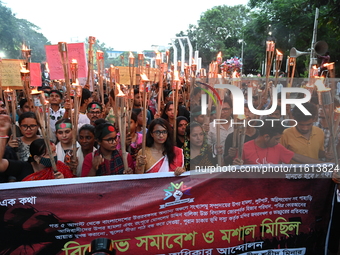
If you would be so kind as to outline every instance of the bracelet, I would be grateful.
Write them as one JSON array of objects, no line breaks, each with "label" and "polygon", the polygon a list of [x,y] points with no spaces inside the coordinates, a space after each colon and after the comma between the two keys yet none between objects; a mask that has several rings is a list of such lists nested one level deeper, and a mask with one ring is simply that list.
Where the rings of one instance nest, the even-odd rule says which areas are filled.
[{"label": "bracelet", "polygon": [[0,136],[0,138],[9,138],[9,136]]}]

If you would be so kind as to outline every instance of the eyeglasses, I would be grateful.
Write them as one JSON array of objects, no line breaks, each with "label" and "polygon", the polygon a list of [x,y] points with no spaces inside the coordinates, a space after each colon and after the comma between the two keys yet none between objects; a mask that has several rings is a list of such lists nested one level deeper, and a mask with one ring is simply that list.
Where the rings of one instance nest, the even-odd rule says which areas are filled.
[{"label": "eyeglasses", "polygon": [[117,141],[118,136],[117,136],[113,138],[103,139],[101,140],[103,140],[111,144],[112,144]]},{"label": "eyeglasses", "polygon": [[55,116],[51,115],[50,114],[50,118],[53,120],[57,119],[57,120],[61,119],[62,117],[63,116],[59,116],[56,118]]},{"label": "eyeglasses", "polygon": [[38,125],[20,125],[21,128],[26,131],[28,129],[32,130],[38,127]]},{"label": "eyeglasses", "polygon": [[166,130],[161,131],[159,130],[155,130],[157,131],[153,131],[152,133],[158,136],[160,136],[162,134],[163,135],[167,135],[168,133],[168,131]]},{"label": "eyeglasses", "polygon": [[87,113],[89,113],[94,115],[98,115],[102,113],[100,112],[95,112],[91,111]]},{"label": "eyeglasses", "polygon": [[222,111],[227,111],[231,110],[231,108],[222,108]]}]

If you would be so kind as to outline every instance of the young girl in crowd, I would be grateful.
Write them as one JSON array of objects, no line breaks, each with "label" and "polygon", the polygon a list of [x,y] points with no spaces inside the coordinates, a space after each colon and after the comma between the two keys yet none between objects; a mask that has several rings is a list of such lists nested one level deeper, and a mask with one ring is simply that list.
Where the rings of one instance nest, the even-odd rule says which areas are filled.
[{"label": "young girl in crowd", "polygon": [[136,165],[136,173],[141,173],[170,172],[175,172],[176,175],[179,175],[185,171],[183,167],[184,163],[183,150],[173,145],[173,135],[172,128],[168,122],[162,118],[158,118],[153,120],[150,125],[147,133],[146,140],[146,146],[145,157],[141,149],[138,153]]},{"label": "young girl in crowd", "polygon": [[79,130],[78,141],[80,145],[80,148],[78,148],[77,153],[77,169],[76,174],[77,176],[81,176],[82,166],[86,155],[95,151],[97,149],[94,147],[95,141],[95,127],[89,124],[84,124]]},{"label": "young girl in crowd", "polygon": [[19,117],[18,123],[22,136],[18,138],[15,140],[13,139],[8,142],[8,146],[12,148],[12,150],[11,155],[15,155],[15,148],[17,148],[17,154],[19,158],[15,157],[17,156],[11,157],[5,157],[7,158],[18,159],[22,161],[27,161],[29,157],[30,153],[29,151],[29,147],[32,142],[40,137],[37,133],[39,128],[39,124],[37,120],[36,115],[32,112],[23,112]]},{"label": "young girl in crowd", "polygon": [[175,120],[174,111],[174,105],[172,101],[168,101],[170,102],[166,103],[165,107],[162,113],[161,118],[165,119],[170,125],[172,128],[174,125]]},{"label": "young girl in crowd", "polygon": [[117,134],[116,130],[112,124],[106,122],[100,124],[95,127],[95,137],[99,145],[99,149],[92,153],[87,154],[85,157],[82,169],[81,177],[92,176],[112,175],[119,174],[128,174],[133,173],[134,166],[132,158],[130,154],[127,153],[128,169],[124,169],[123,161],[122,157],[120,153],[116,148],[117,144]]},{"label": "young girl in crowd", "polygon": [[[136,114],[137,118],[136,127],[136,132],[142,134],[143,132],[143,116],[142,109],[140,108],[135,108],[137,109],[133,109],[132,112]],[[146,127],[146,131],[147,133],[147,129]]]},{"label": "young girl in crowd", "polygon": [[[43,139],[37,139],[32,142],[30,146],[30,156],[27,161],[12,160],[8,160],[3,158],[3,154],[6,142],[6,139],[0,139],[0,172],[2,172],[8,176],[14,176],[17,181],[43,180],[50,179],[57,179],[74,177],[68,166],[62,162],[56,160],[56,149],[55,144],[51,143],[52,154],[53,153],[57,168],[57,172],[54,173],[49,155],[47,152],[46,145]],[[6,137],[7,132],[11,125],[10,121],[9,116],[0,115],[0,137]]]},{"label": "young girl in crowd", "polygon": [[[72,144],[73,134],[72,129],[72,124],[70,119],[61,119],[57,121],[55,125],[57,141],[57,154],[58,160],[63,161],[61,162],[69,163],[70,159],[72,155],[72,148],[73,150]],[[77,142],[77,147],[78,149],[79,145]]]},{"label": "young girl in crowd", "polygon": [[[127,132],[126,145],[126,149],[132,157],[135,165],[136,161],[137,154],[139,150],[140,150],[142,146],[143,136],[141,133],[136,132],[137,125],[137,115],[133,112],[131,113],[130,126],[127,122],[127,126],[131,127],[130,128],[130,134],[128,134],[128,130],[125,132]],[[119,142],[117,146],[117,149],[120,150],[121,148],[121,143]]]}]

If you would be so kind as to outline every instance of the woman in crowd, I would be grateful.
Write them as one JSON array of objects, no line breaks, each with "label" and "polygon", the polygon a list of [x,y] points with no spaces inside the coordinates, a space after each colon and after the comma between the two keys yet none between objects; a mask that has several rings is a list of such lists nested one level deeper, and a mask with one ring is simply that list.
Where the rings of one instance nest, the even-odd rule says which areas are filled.
[{"label": "woman in crowd", "polygon": [[17,140],[11,139],[8,143],[9,148],[10,146],[11,155],[15,155],[17,150],[17,156],[11,157],[6,156],[7,159],[18,159],[22,161],[27,161],[29,157],[30,154],[29,149],[30,145],[32,142],[40,137],[37,133],[40,126],[39,125],[36,115],[32,112],[23,112],[19,117],[18,123],[22,136],[16,139]]},{"label": "woman in crowd", "polygon": [[78,136],[78,141],[80,145],[80,148],[78,148],[77,153],[77,161],[76,159],[77,166],[76,176],[81,176],[82,168],[85,156],[90,153],[94,152],[97,149],[94,147],[95,141],[95,127],[89,124],[85,124],[79,129]]},{"label": "woman in crowd", "polygon": [[[136,114],[137,118],[136,132],[142,134],[143,132],[143,115],[142,110],[141,108],[137,108],[132,110],[132,113]],[[147,133],[147,128],[146,131]]]},{"label": "woman in crowd", "polygon": [[176,146],[180,148],[183,148],[184,143],[185,139],[185,131],[187,126],[189,122],[187,118],[183,116],[178,116],[176,119],[176,125],[177,129],[176,138]]},{"label": "woman in crowd", "polygon": [[45,143],[43,139],[37,139],[32,142],[30,146],[30,156],[27,161],[23,162],[18,160],[8,160],[3,158],[3,154],[5,147],[6,140],[6,136],[7,132],[11,125],[10,121],[9,116],[0,115],[0,172],[2,172],[8,176],[14,176],[17,181],[41,180],[54,179],[69,178],[74,176],[67,165],[60,161],[56,161],[56,149],[55,145],[51,142],[51,147],[54,158],[56,162],[57,170],[56,174],[53,170],[49,154],[47,152],[47,148]]},{"label": "woman in crowd", "polygon": [[[217,162],[217,158],[213,156],[211,145],[208,145],[206,135],[201,125],[196,122],[191,122],[186,128],[186,138],[184,144],[185,168],[188,170],[193,170],[197,167],[210,166],[215,166]],[[221,154],[222,152],[220,149],[219,151]]]},{"label": "woman in crowd", "polygon": [[174,105],[172,101],[168,101],[170,102],[166,103],[165,107],[162,113],[161,118],[165,119],[170,125],[172,128],[174,125],[175,120],[174,111]]},{"label": "woman in crowd", "polygon": [[167,121],[162,118],[158,118],[153,120],[150,125],[147,133],[146,140],[146,145],[145,156],[141,149],[138,153],[136,165],[136,173],[144,173],[167,172],[175,172],[176,175],[179,175],[185,171],[184,167],[183,169],[184,161],[183,150],[173,145],[173,135],[172,129],[170,125]]},{"label": "woman in crowd", "polygon": [[[143,138],[143,134],[136,132],[137,125],[137,115],[133,112],[131,113],[130,126],[127,122],[126,124],[127,128],[129,125],[130,129],[130,134],[128,134],[128,130],[125,132],[127,132],[126,143],[126,149],[132,157],[135,165],[136,161],[136,157],[139,150],[141,149],[142,145]],[[117,145],[117,149],[121,151],[121,140]]]},{"label": "woman in crowd", "polygon": [[91,176],[113,175],[120,174],[128,174],[133,173],[134,166],[132,158],[130,154],[127,153],[128,169],[124,169],[123,159],[120,153],[116,148],[117,144],[117,134],[116,130],[112,124],[105,122],[95,126],[95,137],[99,145],[99,149],[92,153],[86,154],[84,161],[81,175],[82,177]]},{"label": "woman in crowd", "polygon": [[[70,119],[61,119],[57,121],[55,125],[57,141],[57,154],[58,160],[59,160],[66,163],[70,163],[70,159],[72,155],[73,146],[72,142],[73,138],[73,131],[72,124]],[[77,147],[78,149],[79,145],[77,142]]]}]

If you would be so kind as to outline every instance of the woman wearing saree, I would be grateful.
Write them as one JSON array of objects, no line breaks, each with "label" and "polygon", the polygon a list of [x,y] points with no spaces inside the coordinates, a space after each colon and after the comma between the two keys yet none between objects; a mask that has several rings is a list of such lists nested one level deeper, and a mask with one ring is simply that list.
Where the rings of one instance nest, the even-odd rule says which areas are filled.
[{"label": "woman wearing saree", "polygon": [[142,155],[142,150],[139,151],[136,162],[136,173],[145,173],[168,172],[173,172],[177,175],[179,175],[185,171],[184,167],[184,159],[183,150],[173,145],[173,136],[172,129],[170,125],[167,121],[162,118],[158,118],[153,120],[150,124],[148,131],[146,135],[146,144],[145,155]]}]

